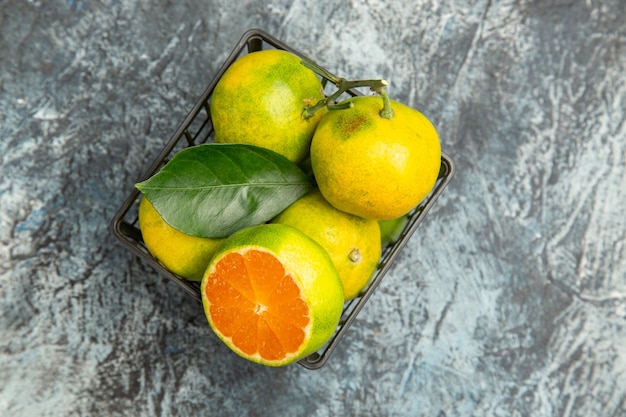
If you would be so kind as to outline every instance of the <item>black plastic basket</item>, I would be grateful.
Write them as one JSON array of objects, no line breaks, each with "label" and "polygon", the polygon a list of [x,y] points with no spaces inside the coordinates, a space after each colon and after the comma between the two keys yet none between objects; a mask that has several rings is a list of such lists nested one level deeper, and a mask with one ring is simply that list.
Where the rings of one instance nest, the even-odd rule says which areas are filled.
[{"label": "black plastic basket", "polygon": [[[237,59],[244,54],[264,49],[280,49],[289,51],[301,57],[306,56],[261,30],[253,29],[245,33],[225,62],[180,126],[155,160],[146,171],[140,181],[149,178],[171,159],[173,155],[184,148],[212,141],[213,131],[209,107],[210,98],[215,85],[229,66]],[[299,364],[309,369],[317,369],[323,366],[346,332],[410,238],[453,176],[455,170],[453,160],[445,154],[442,154],[440,174],[433,190],[421,204],[409,213],[408,220],[397,242],[383,249],[383,253],[378,267],[369,285],[361,295],[346,303],[338,326],[334,335],[326,345],[318,351],[299,361]],[[121,243],[163,275],[169,278],[191,296],[201,302],[199,283],[186,280],[172,273],[165,268],[152,256],[144,245],[138,225],[138,209],[141,193],[134,188],[110,223],[109,230]],[[350,90],[349,95],[360,95],[358,91]]]}]

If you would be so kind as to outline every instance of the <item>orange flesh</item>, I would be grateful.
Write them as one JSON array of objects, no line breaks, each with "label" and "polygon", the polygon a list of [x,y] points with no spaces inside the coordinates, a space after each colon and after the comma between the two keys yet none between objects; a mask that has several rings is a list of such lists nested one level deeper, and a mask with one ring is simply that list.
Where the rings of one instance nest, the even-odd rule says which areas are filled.
[{"label": "orange flesh", "polygon": [[291,276],[287,273],[278,259],[269,253],[258,250],[249,250],[244,253],[229,253],[218,262],[206,285],[206,295],[210,303],[209,311],[215,328],[246,355],[258,355],[266,360],[280,360],[293,353],[297,352],[305,340],[305,330],[310,322],[308,306],[301,296],[300,289]]}]

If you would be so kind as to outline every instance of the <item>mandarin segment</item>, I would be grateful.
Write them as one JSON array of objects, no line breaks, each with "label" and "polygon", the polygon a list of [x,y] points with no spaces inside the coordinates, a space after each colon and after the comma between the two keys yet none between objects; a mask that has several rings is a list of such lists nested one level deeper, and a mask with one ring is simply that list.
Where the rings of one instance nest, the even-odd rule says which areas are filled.
[{"label": "mandarin segment", "polygon": [[270,315],[266,315],[263,320],[265,325],[267,325],[272,334],[276,336],[283,350],[290,353],[295,352],[303,342],[305,338],[305,334],[302,328],[304,327],[285,321],[278,317]]},{"label": "mandarin segment", "polygon": [[257,303],[266,304],[277,286],[284,280],[285,275],[285,271],[281,263],[273,256],[265,252],[257,250],[249,250],[244,254],[243,259],[245,264],[245,268],[248,274],[248,281],[253,289]]},{"label": "mandarin segment", "polygon": [[253,309],[255,305],[254,301],[244,295],[240,291],[218,275],[213,275],[211,278],[206,290],[207,295],[210,299],[213,306],[227,307],[244,310]]},{"label": "mandarin segment", "polygon": [[225,336],[230,338],[251,318],[251,314],[249,314],[249,309],[245,309],[234,307],[211,306],[210,313],[217,327],[219,327],[222,332]]},{"label": "mandarin segment", "polygon": [[[215,287],[219,286],[221,290],[207,290],[207,296],[213,297],[212,302],[217,304],[221,304],[225,301],[218,301],[217,297],[220,297],[226,294],[225,291],[235,291],[247,300],[255,300],[255,294],[248,275],[248,271],[245,264],[243,256],[235,253],[228,256],[223,259],[217,264],[214,272],[208,284],[209,287]],[[239,302],[239,297],[236,301]]]},{"label": "mandarin segment", "polygon": [[261,318],[258,320],[257,333],[257,340],[260,342],[258,346],[258,352],[260,356],[269,360],[277,360],[283,358],[286,354],[294,351],[302,342],[302,340],[294,346],[288,346],[285,350],[284,342],[280,337],[280,332],[277,332],[275,328],[272,328],[267,319]]},{"label": "mandarin segment", "polygon": [[[302,328],[306,327],[310,322],[309,311],[309,307],[299,294],[300,292],[291,277],[286,277],[277,288],[277,291],[273,294],[268,303],[272,307],[268,310],[272,315],[286,322]],[[292,294],[286,298],[285,294]],[[285,287],[288,290],[284,291]]]},{"label": "mandarin segment", "polygon": [[274,289],[270,297],[269,302],[273,305],[277,306],[283,303],[287,303],[293,300],[301,300],[300,289],[294,282],[293,278],[289,277],[286,279],[282,279],[279,283]]},{"label": "mandarin segment", "polygon": [[257,332],[259,317],[253,314],[249,314],[247,320],[241,322],[235,331],[232,337],[232,343],[243,352],[248,355],[254,355],[258,353]]}]

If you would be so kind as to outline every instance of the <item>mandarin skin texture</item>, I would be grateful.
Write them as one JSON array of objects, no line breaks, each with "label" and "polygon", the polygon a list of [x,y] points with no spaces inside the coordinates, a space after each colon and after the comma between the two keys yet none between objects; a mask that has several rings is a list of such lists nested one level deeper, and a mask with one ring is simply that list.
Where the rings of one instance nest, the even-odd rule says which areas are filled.
[{"label": "mandarin skin texture", "polygon": [[391,104],[394,114],[390,120],[380,116],[384,101],[378,96],[360,96],[345,100],[354,104],[351,108],[329,111],[319,123],[311,144],[311,163],[320,191],[331,204],[340,210],[365,218],[380,220],[397,218],[407,213],[421,202],[431,191],[436,181],[441,165],[441,148],[437,132],[431,122],[420,112],[392,100]]}]

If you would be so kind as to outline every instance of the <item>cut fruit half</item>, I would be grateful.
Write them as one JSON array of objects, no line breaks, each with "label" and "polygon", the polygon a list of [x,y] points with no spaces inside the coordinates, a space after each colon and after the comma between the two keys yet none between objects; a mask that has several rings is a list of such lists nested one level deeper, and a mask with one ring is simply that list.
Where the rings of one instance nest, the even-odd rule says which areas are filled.
[{"label": "cut fruit half", "polygon": [[201,284],[202,300],[207,320],[218,337],[237,354],[251,361],[270,366],[282,366],[296,361],[316,351],[328,341],[336,329],[343,307],[343,288],[337,272],[328,254],[319,244],[293,227],[275,224],[267,224],[242,230],[226,239],[208,266]]}]

